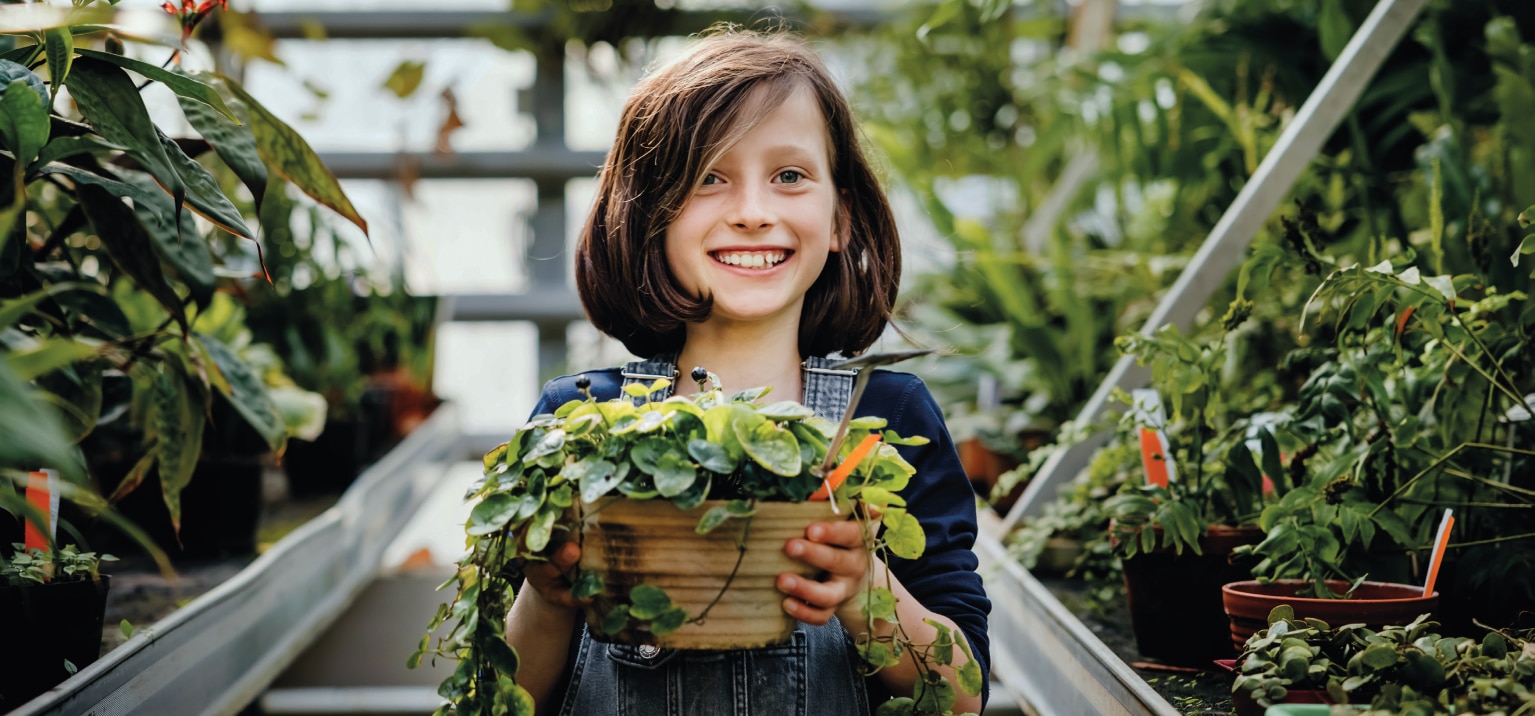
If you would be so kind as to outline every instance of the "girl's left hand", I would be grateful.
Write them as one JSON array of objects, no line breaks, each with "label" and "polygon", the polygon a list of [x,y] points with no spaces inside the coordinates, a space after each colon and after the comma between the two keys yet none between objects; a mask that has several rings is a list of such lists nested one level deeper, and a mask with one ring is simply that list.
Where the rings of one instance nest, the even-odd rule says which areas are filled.
[{"label": "girl's left hand", "polygon": [[865,581],[871,557],[865,550],[862,526],[857,520],[834,522],[817,522],[807,527],[804,538],[787,539],[784,550],[788,556],[825,572],[819,580],[788,573],[779,574],[776,588],[788,595],[782,605],[787,614],[799,620],[814,625],[826,624],[842,605],[859,593]]}]

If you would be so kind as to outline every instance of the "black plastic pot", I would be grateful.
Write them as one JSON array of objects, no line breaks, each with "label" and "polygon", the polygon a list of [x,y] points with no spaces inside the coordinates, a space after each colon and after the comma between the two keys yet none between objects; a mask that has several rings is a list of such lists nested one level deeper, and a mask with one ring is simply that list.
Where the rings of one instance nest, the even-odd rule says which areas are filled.
[{"label": "black plastic pot", "polygon": [[104,575],[98,580],[21,586],[0,586],[0,610],[5,626],[4,648],[0,650],[0,712],[8,712],[44,692],[71,676],[65,665],[66,660],[78,670],[96,661],[100,654],[105,605],[110,579]]},{"label": "black plastic pot", "polygon": [[[161,494],[157,470],[151,470],[141,485],[115,506],[122,515],[145,531],[171,558],[195,560],[254,554],[256,546],[256,534],[262,507],[261,494],[262,464],[259,456],[206,456],[198,462],[191,480],[181,494],[181,526],[178,538]],[[90,531],[93,548],[120,554],[138,552],[137,546],[113,527],[96,523]],[[112,474],[114,468],[131,469],[132,462],[125,465],[103,467],[103,474]]]},{"label": "black plastic pot", "polygon": [[1181,556],[1169,550],[1159,550],[1123,560],[1123,571],[1132,626],[1138,650],[1144,658],[1178,666],[1209,667],[1214,660],[1234,657],[1227,618],[1222,605],[1222,585],[1250,578],[1250,564],[1232,562],[1232,549],[1245,544],[1257,544],[1264,535],[1258,528],[1212,526],[1201,540],[1201,555],[1186,549]]},{"label": "black plastic pot", "polygon": [[359,421],[354,419],[329,419],[323,433],[313,442],[297,439],[290,440],[281,461],[288,480],[289,494],[296,497],[341,493],[347,488],[370,460],[366,440],[367,435]]}]

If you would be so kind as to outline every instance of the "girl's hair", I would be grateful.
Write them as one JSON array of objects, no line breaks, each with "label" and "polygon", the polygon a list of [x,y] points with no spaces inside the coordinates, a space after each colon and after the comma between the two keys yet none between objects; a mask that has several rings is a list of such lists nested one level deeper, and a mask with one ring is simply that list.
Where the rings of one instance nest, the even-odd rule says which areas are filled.
[{"label": "girl's hair", "polygon": [[601,171],[596,201],[579,237],[576,258],[576,284],[588,317],[599,330],[621,341],[630,352],[642,357],[680,350],[685,340],[685,323],[704,321],[711,313],[712,297],[690,295],[670,271],[664,246],[665,233],[709,168],[773,109],[800,87],[810,89],[826,122],[833,182],[840,195],[835,227],[844,242],[806,294],[799,327],[799,349],[803,355],[859,354],[878,338],[890,318],[900,278],[900,241],[889,204],[861,149],[848,104],[819,58],[798,38],[782,33],[767,34],[726,28],[699,41],[689,53],[642,81],[625,105],[614,144]]}]

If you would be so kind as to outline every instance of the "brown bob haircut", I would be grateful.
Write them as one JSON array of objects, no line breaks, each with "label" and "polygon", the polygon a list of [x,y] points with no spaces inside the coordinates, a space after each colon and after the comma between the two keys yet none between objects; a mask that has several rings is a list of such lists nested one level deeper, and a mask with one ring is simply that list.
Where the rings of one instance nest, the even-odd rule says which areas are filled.
[{"label": "brown bob haircut", "polygon": [[805,297],[798,333],[801,356],[861,353],[879,337],[890,318],[900,278],[900,241],[889,204],[860,146],[848,103],[819,59],[798,37],[779,32],[763,33],[720,27],[698,41],[685,56],[643,79],[624,106],[614,144],[600,173],[596,202],[580,234],[575,263],[577,288],[588,317],[599,330],[621,341],[629,351],[642,358],[682,350],[687,322],[702,322],[711,314],[712,297],[690,295],[671,273],[664,248],[665,233],[709,168],[765,115],[801,87],[811,90],[826,122],[833,181],[841,196],[836,228],[843,241]]}]

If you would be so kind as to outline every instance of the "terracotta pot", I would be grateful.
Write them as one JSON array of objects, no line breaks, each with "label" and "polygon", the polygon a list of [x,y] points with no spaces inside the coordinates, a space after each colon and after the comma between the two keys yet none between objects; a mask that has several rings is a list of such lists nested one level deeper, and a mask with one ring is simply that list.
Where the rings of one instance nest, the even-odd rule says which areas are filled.
[{"label": "terracotta pot", "polygon": [[1237,546],[1260,543],[1264,534],[1256,527],[1230,527],[1210,526],[1200,543],[1202,555],[1186,550],[1182,555],[1163,549],[1122,560],[1131,623],[1139,652],[1143,657],[1179,666],[1207,667],[1213,660],[1232,657],[1227,622],[1221,608],[1221,585],[1250,577],[1250,570],[1245,563],[1233,564],[1230,554]]},{"label": "terracotta pot", "polygon": [[[639,583],[658,586],[693,619],[709,610],[701,623],[688,622],[675,631],[659,636],[637,628],[598,637],[611,641],[674,648],[723,650],[761,647],[789,640],[797,622],[781,609],[785,595],[775,587],[778,574],[788,572],[808,577],[818,571],[788,557],[783,550],[786,540],[802,535],[812,522],[840,520],[827,502],[786,503],[759,502],[752,518],[732,518],[704,536],[694,532],[700,518],[710,508],[725,502],[708,500],[693,510],[681,510],[668,501],[604,498],[584,509],[580,569],[599,572],[606,590],[586,610],[587,621],[596,636],[604,615]],[[743,557],[736,546],[744,538],[746,549]]]},{"label": "terracotta pot", "polygon": [[[1420,586],[1374,582],[1363,582],[1349,599],[1325,599],[1295,596],[1311,584],[1305,580],[1280,580],[1267,584],[1249,580],[1227,584],[1222,589],[1223,605],[1229,621],[1230,639],[1239,651],[1253,633],[1268,627],[1267,618],[1272,608],[1287,603],[1293,608],[1296,619],[1317,618],[1334,627],[1361,622],[1374,629],[1389,625],[1406,625],[1422,614],[1432,612],[1437,607],[1439,592],[1424,596]],[[1331,580],[1326,583],[1335,593],[1342,594],[1347,588],[1347,582]]]}]

